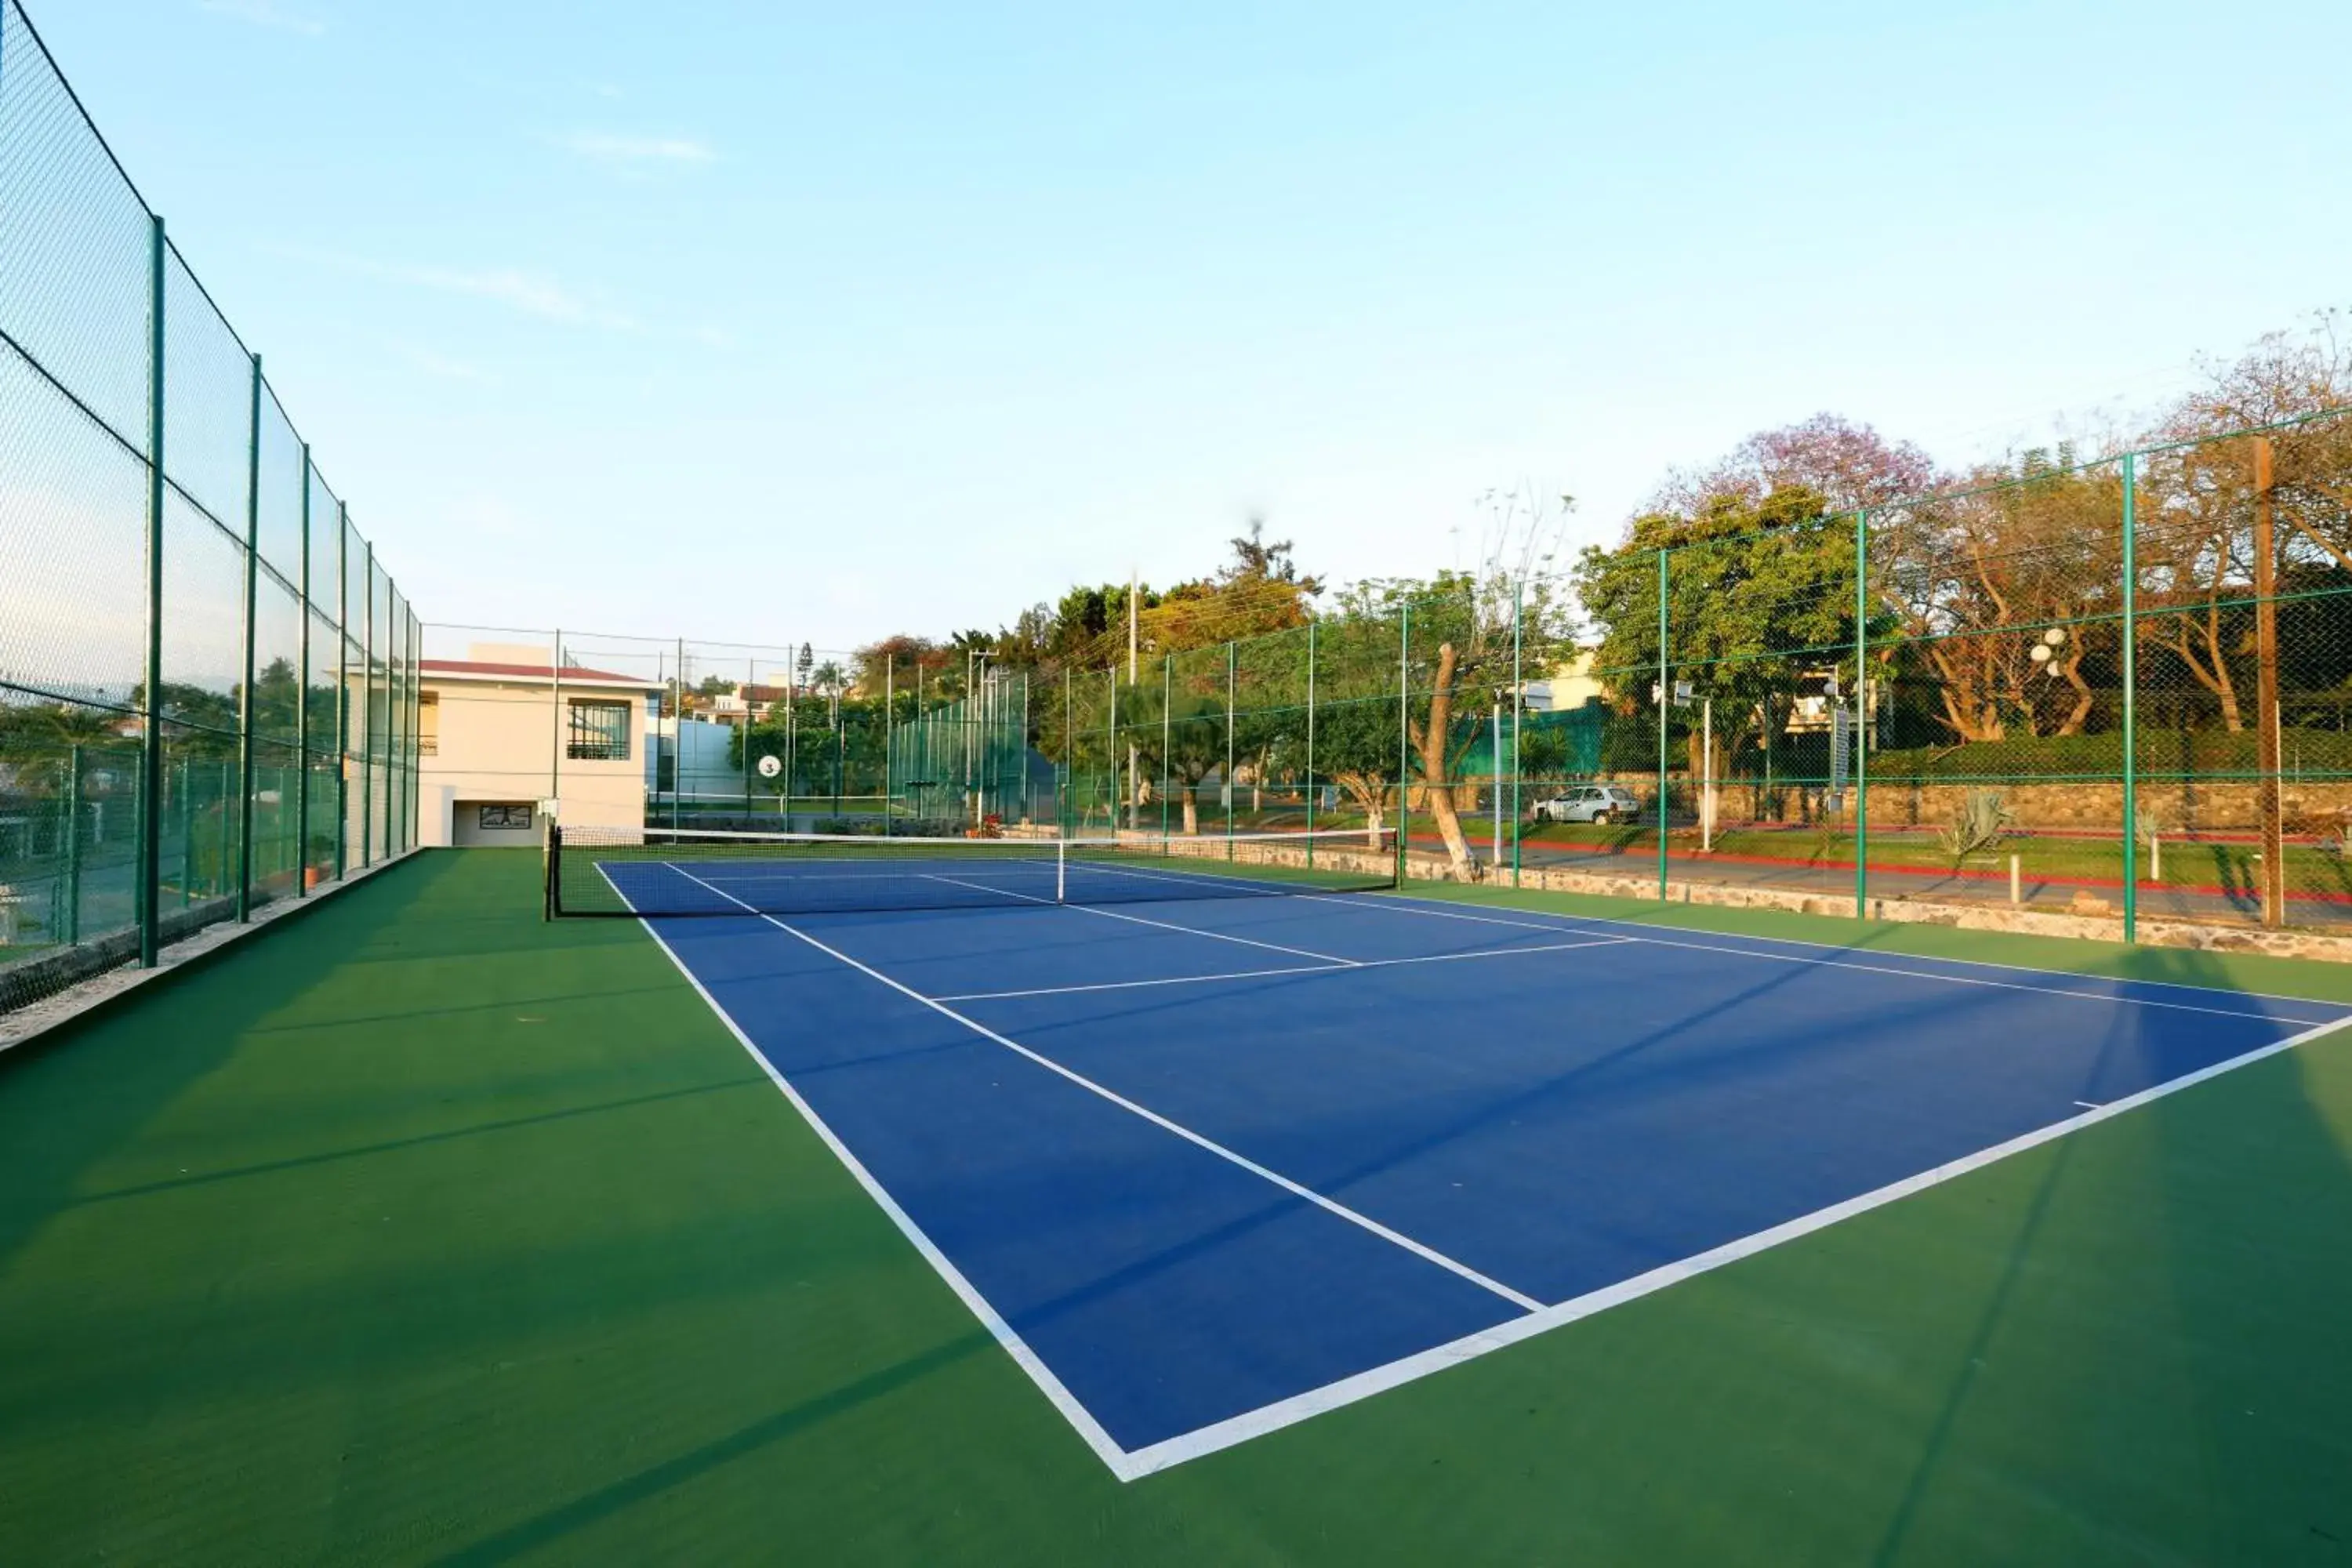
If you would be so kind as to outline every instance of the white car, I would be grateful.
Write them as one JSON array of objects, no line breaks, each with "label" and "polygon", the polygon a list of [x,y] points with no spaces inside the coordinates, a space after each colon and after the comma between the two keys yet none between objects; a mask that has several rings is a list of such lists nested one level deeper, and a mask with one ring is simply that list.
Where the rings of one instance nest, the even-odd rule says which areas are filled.
[{"label": "white car", "polygon": [[1537,821],[1609,824],[1638,818],[1642,810],[1638,798],[1630,791],[1618,786],[1586,786],[1570,788],[1535,804],[1532,813]]}]

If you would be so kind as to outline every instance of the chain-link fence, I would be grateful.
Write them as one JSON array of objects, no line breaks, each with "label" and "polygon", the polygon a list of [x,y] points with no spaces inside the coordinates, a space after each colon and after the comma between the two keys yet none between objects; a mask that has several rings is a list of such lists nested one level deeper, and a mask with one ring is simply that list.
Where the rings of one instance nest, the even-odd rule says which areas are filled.
[{"label": "chain-link fence", "polygon": [[115,161],[14,0],[0,0],[0,1012],[118,963],[153,963],[162,943],[403,851],[412,840],[415,621],[323,479],[266,378]]},{"label": "chain-link fence", "polygon": [[[1203,841],[1270,831],[1360,828],[1400,855],[1402,876],[1736,899],[1883,914],[1898,902],[2061,912],[2119,920],[2352,928],[2352,413],[2176,441],[2084,464],[2036,453],[1969,488],[1832,516],[1806,491],[1648,520],[1567,574],[1466,574],[1250,602],[1276,626],[1254,637],[1192,643],[1164,620],[1109,667],[891,639],[857,651],[428,627],[428,698],[443,706],[519,700],[460,688],[459,668],[521,670],[535,712],[504,787],[580,823],[912,834],[1023,832]],[[573,706],[614,687],[635,691],[647,715],[641,744],[583,753]]]}]

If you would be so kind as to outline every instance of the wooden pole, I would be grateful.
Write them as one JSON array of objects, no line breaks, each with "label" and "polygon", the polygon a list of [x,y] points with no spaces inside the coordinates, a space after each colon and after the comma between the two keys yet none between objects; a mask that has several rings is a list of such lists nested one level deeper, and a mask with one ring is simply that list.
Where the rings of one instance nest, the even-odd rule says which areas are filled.
[{"label": "wooden pole", "polygon": [[2280,781],[2282,773],[2273,504],[2273,445],[2267,437],[2256,436],[2252,439],[2258,693],[2258,794],[2263,847],[2261,879],[2263,925],[2281,926],[2284,918],[2284,840]]}]

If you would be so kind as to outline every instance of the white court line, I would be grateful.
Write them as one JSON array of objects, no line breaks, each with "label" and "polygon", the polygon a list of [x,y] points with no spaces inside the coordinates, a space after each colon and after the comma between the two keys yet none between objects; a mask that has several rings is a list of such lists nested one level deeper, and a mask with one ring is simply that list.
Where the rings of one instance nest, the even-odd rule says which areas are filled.
[{"label": "white court line", "polygon": [[[643,926],[845,1165],[1035,1383],[1118,1479],[1129,1482],[1356,1402],[1634,1300],[1937,1185],[2326,1035],[2347,1020],[2324,1024],[1890,1184],[1499,1325],[1139,1449],[1121,1449],[958,1271],[763,1057],[646,920]],[[1497,921],[1552,931],[1570,929],[1551,923]],[[813,945],[823,946],[780,921],[771,921]]]},{"label": "white court line", "polygon": [[930,873],[923,879],[944,882],[1002,897],[1008,897],[1051,908],[1065,908],[1115,920],[1313,959],[1326,964],[1342,967],[1358,967],[1360,961],[1217,931],[1199,929],[1085,904],[1065,904],[1053,900]]},{"label": "white court line", "polygon": [[[2215,986],[2179,981],[2109,977],[2114,984],[2152,987],[2201,994],[2235,996],[2316,1006],[2337,1005],[2327,999]],[[1982,959],[1906,954],[1920,963],[2045,976],[2055,972],[2032,965]],[[1604,926],[1647,933],[1676,929],[1615,916],[1538,910],[1522,911],[1591,926]],[[1379,895],[1384,904],[1408,906],[1429,913],[1452,912],[1454,900],[1437,900],[1397,889],[1381,889]],[[1742,936],[1736,940],[1832,952],[1851,952],[1853,945],[1786,936]],[[1360,895],[1311,893],[1299,896],[1352,904]],[[1500,909],[1517,908],[1508,904],[1477,904],[1479,908]],[[1536,929],[1568,929],[1546,924]],[[2309,1022],[2305,1020],[2281,1018],[2282,1022]],[[2352,1010],[2338,1016],[2352,1017]]]},{"label": "white court line", "polygon": [[[1131,1479],[1126,1453],[1010,1324],[990,1304],[759,1048],[647,919],[639,917],[642,927],[740,1046],[836,1158],[987,1331],[1000,1343],[1092,1450],[1120,1479]],[[625,906],[635,907],[614,885]]]},{"label": "white court line", "polygon": [[943,1002],[965,1002],[1098,992],[1270,977],[1351,973],[1394,966],[1517,956],[1525,953],[1545,953],[1627,943],[1633,939],[1605,936],[1588,941],[1514,948],[1356,962],[1345,964],[1321,964],[1269,968],[1252,971],[977,993],[944,994],[932,999]]},{"label": "white court line", "polygon": [[2342,1020],[2323,1025],[1834,1205],[1474,1334],[1126,1454],[1127,1479],[1156,1472],[1360,1400],[1649,1294],[1916,1194],[2225,1073],[2301,1045],[2338,1026]]},{"label": "white court line", "polygon": [[[1626,938],[1639,943],[1748,957],[1768,962],[1839,968],[1945,984],[2003,989],[2120,1005],[2141,1006],[2277,1023],[2324,1026],[2344,1019],[2319,1020],[2277,1014],[2070,989],[2063,986],[2022,983],[1809,955],[1761,952],[1748,948],[1642,934]],[[1300,897],[1357,909],[1384,909],[1392,912],[1543,931],[1572,931],[1580,928],[1542,921],[1467,914],[1389,896],[1349,896],[1308,894]],[[2161,984],[2174,989],[2200,990],[2165,983],[2117,980],[2116,984]],[[1601,923],[1632,924],[1647,934],[1659,928],[1603,920]],[[1969,963],[1973,961],[1935,959],[1932,963]],[[1577,921],[1585,917],[1560,915],[1559,920]]]},{"label": "white court line", "polygon": [[891,989],[1111,1103],[1330,1213],[1530,1312],[1540,1311],[1543,1304],[1420,1242],[1291,1179],[1106,1087],[929,997],[774,916],[761,913],[681,868],[680,874],[734,901],[766,922]]}]

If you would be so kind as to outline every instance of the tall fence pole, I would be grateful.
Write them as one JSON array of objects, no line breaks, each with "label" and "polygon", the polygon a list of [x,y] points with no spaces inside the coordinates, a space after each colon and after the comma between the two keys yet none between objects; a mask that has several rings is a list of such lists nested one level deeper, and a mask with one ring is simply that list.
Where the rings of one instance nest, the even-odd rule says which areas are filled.
[{"label": "tall fence pole", "polygon": [[336,559],[337,593],[335,656],[337,668],[335,829],[334,878],[340,881],[347,876],[349,853],[349,795],[351,711],[349,593],[348,507],[338,501]]},{"label": "tall fence pole", "polygon": [[1226,642],[1227,662],[1226,751],[1223,787],[1228,856],[1229,862],[1234,856],[1234,845],[1235,798],[1235,748],[1236,644],[1230,639]]},{"label": "tall fence pole", "polygon": [[1397,881],[1402,884],[1408,879],[1409,861],[1407,858],[1410,819],[1410,601],[1400,605],[1399,754],[1397,831]]},{"label": "tall fence pole", "polygon": [[1867,510],[1856,510],[1854,526],[1854,558],[1856,577],[1854,601],[1855,712],[1853,755],[1855,787],[1855,918],[1866,919],[1868,878],[1868,734],[1872,700],[1867,668],[1868,583]]},{"label": "tall fence pole", "polygon": [[2122,503],[2121,518],[2122,693],[2122,888],[2124,938],[2126,943],[2137,942],[2137,454],[2126,453],[2121,459]]},{"label": "tall fence pole", "polygon": [[1671,694],[1668,650],[1669,625],[1668,605],[1669,551],[1661,546],[1657,552],[1658,656],[1656,692],[1657,720],[1656,833],[1657,838],[1656,869],[1658,898],[1662,902],[1668,899],[1667,715]]},{"label": "tall fence pole", "polygon": [[1523,714],[1525,707],[1523,665],[1524,576],[1514,583],[1513,637],[1513,694],[1511,747],[1511,846],[1513,887],[1517,888],[1521,881],[1523,818]]},{"label": "tall fence pole", "polygon": [[686,781],[686,708],[687,688],[684,639],[677,639],[676,695],[672,722],[674,736],[672,750],[671,826],[674,832],[682,827],[682,800]]},{"label": "tall fence pole", "polygon": [[2254,436],[2252,441],[2258,695],[2258,793],[2263,848],[2262,917],[2264,926],[2279,926],[2284,921],[2284,839],[2280,779],[2283,770],[2277,638],[2275,563],[2273,509],[2273,446],[2267,436]]},{"label": "tall fence pole", "polygon": [[373,862],[373,809],[374,786],[373,759],[376,742],[373,706],[373,668],[377,646],[375,621],[375,574],[371,542],[364,551],[363,584],[365,597],[362,664],[363,682],[362,707],[362,799],[361,866],[365,867]]},{"label": "tall fence pole", "polygon": [[310,700],[312,659],[312,585],[310,448],[306,441],[300,447],[299,477],[301,489],[300,518],[301,533],[300,585],[301,616],[296,724],[298,742],[295,893],[298,898],[308,896],[310,879],[310,817],[312,752]]},{"label": "tall fence pole", "polygon": [[1106,670],[1109,699],[1107,710],[1107,738],[1109,794],[1108,810],[1108,823],[1111,838],[1116,842],[1118,833],[1119,784],[1118,749],[1118,671],[1115,664]]},{"label": "tall fence pole", "polygon": [[163,560],[166,254],[168,246],[163,218],[154,216],[150,232],[149,463],[146,529],[147,601],[142,703],[138,862],[134,892],[142,967],[154,967],[159,952],[163,752],[162,721]]},{"label": "tall fence pole", "polygon": [[1163,655],[1163,728],[1160,783],[1160,786],[1162,847],[1170,836],[1169,812],[1172,730],[1172,653]]},{"label": "tall fence pole", "polygon": [[247,479],[248,489],[243,580],[243,664],[238,709],[238,848],[236,864],[236,918],[241,924],[250,921],[253,864],[255,726],[258,717],[255,700],[257,593],[258,548],[260,419],[264,383],[261,356],[250,355],[250,395]]},{"label": "tall fence pole", "polygon": [[1311,868],[1314,863],[1315,838],[1315,816],[1318,789],[1315,769],[1318,620],[1310,617],[1307,626],[1306,750],[1306,789],[1307,864]]}]

